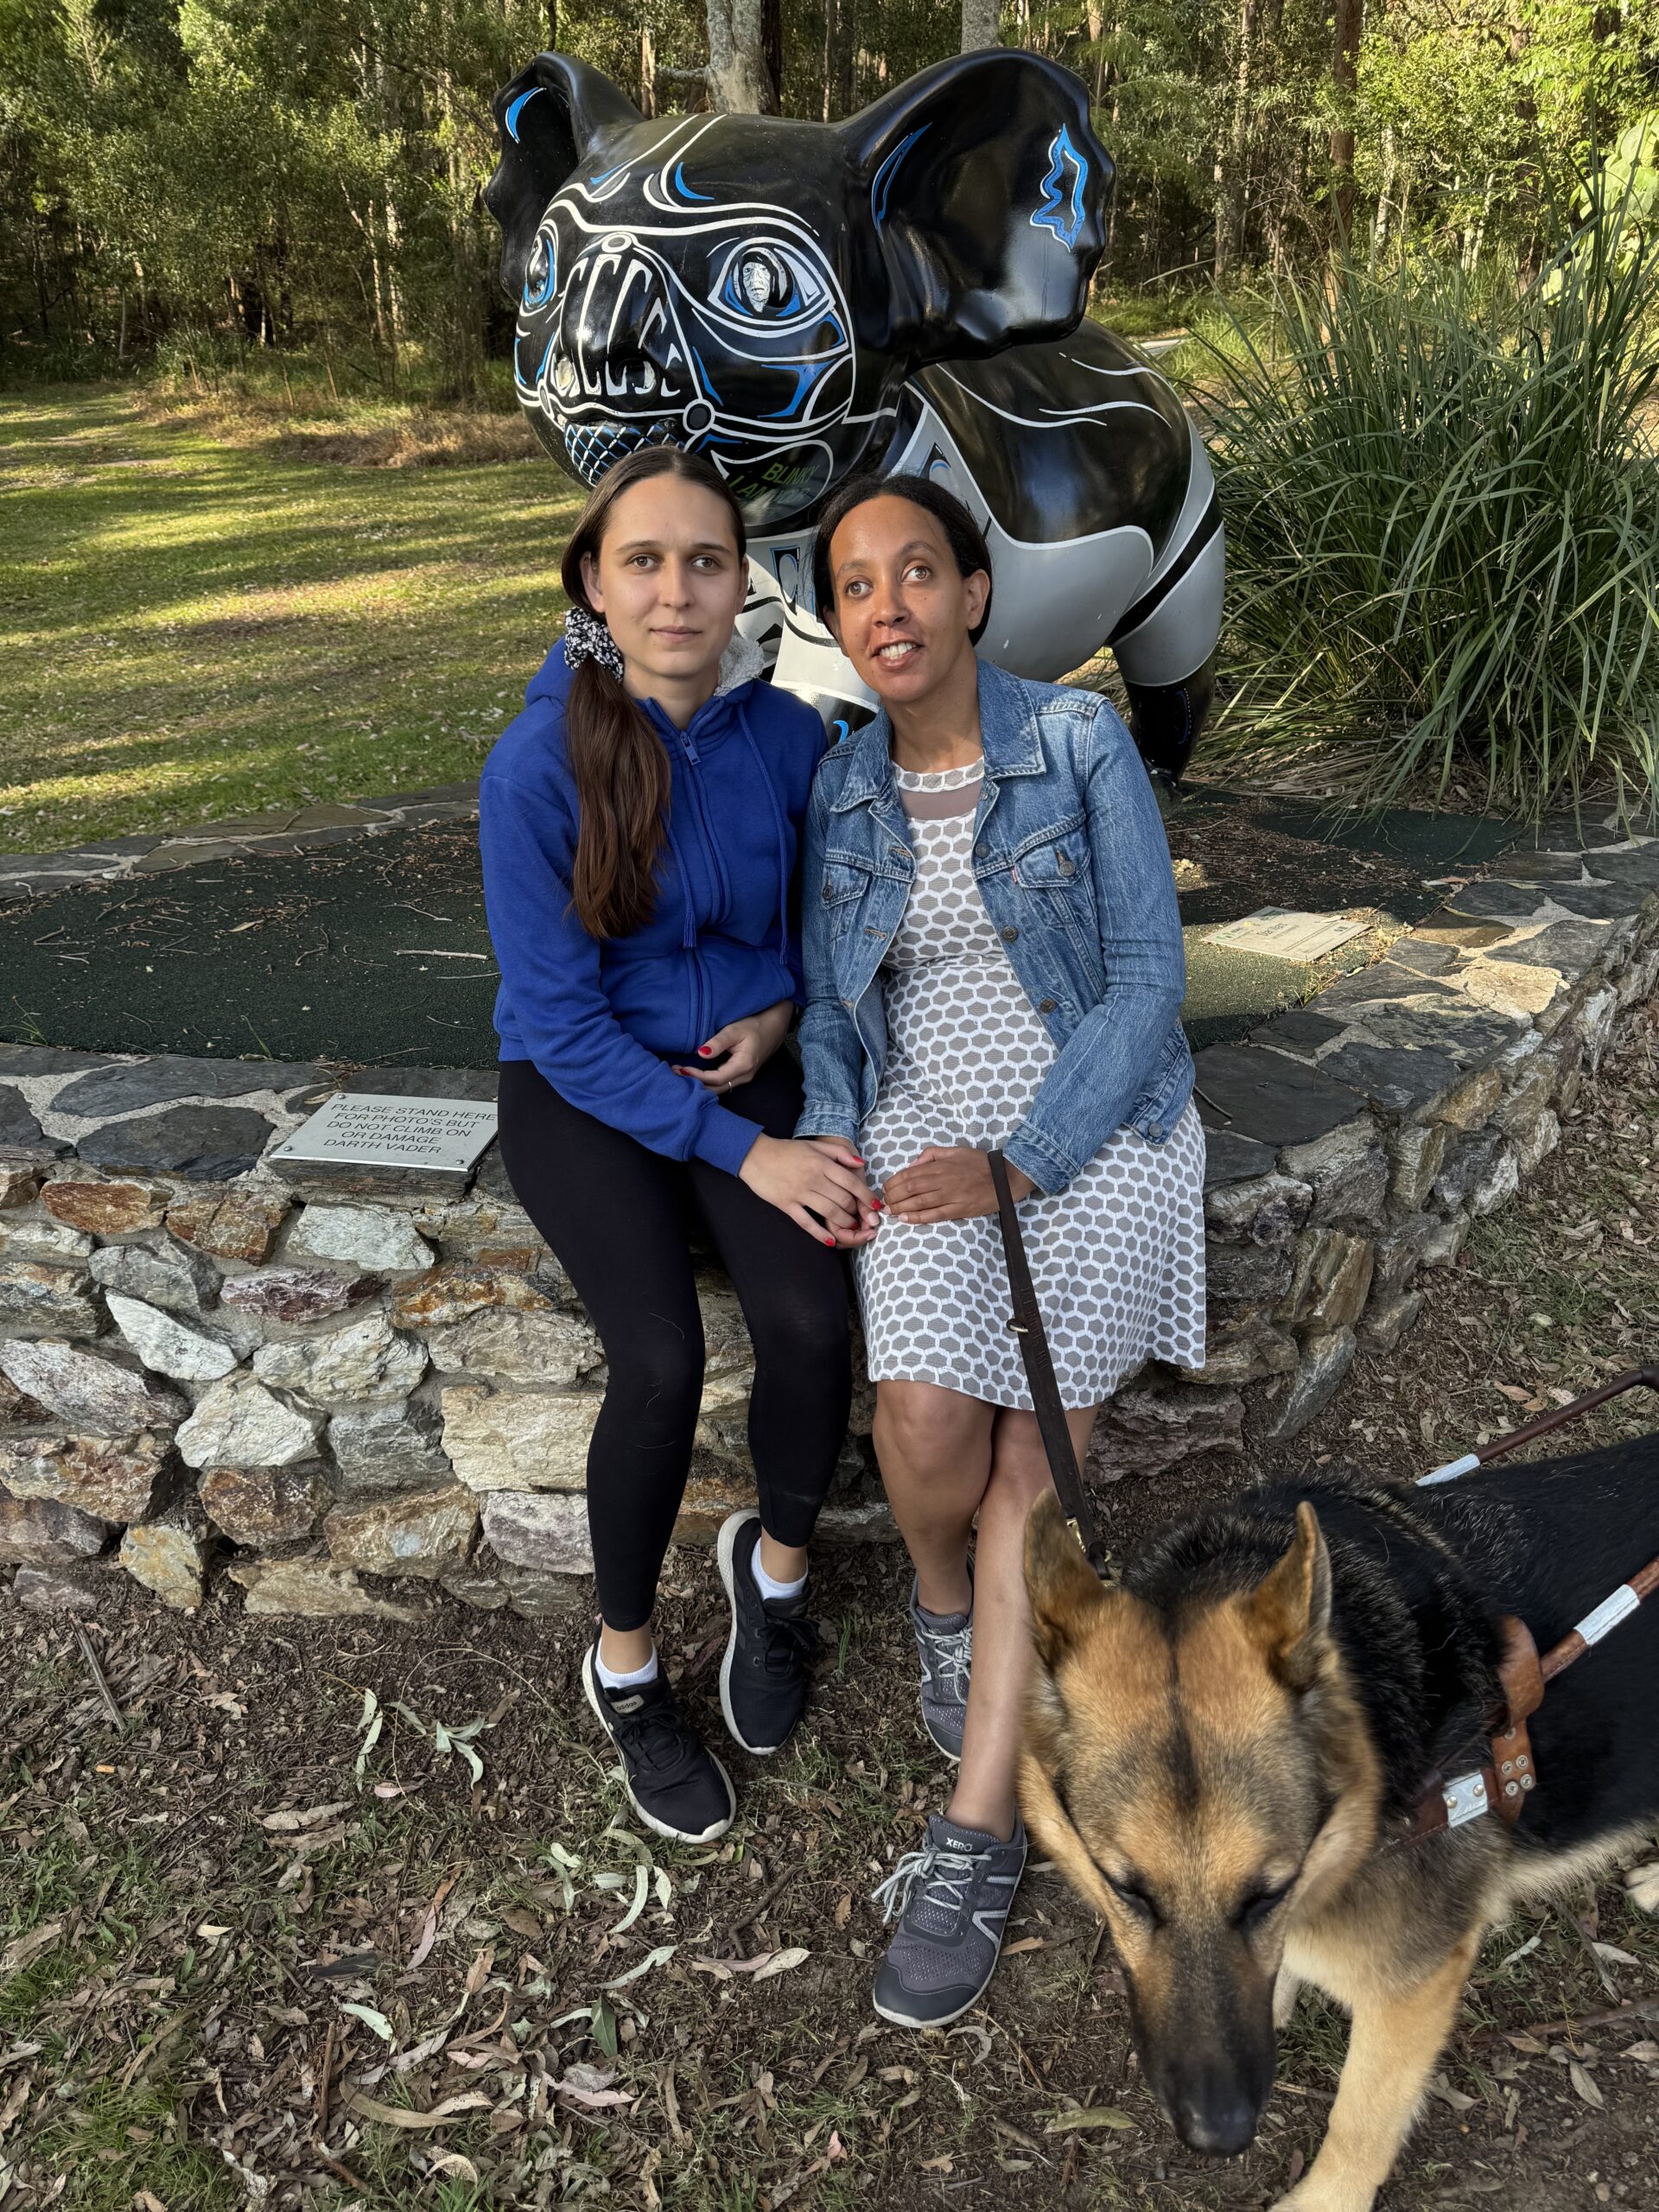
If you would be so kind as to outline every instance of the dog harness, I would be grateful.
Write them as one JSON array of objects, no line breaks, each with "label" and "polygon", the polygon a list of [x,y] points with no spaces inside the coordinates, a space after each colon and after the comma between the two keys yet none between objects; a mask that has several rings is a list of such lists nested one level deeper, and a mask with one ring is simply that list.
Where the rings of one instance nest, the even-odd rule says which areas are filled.
[{"label": "dog harness", "polygon": [[[1489,1756],[1478,1767],[1448,1778],[1435,1773],[1402,1822],[1395,1840],[1407,1843],[1494,1812],[1513,1827],[1537,1778],[1526,1723],[1543,1700],[1547,1685],[1633,1613],[1659,1586],[1659,1556],[1616,1588],[1540,1658],[1526,1624],[1511,1616],[1499,1623],[1503,1642],[1497,1675],[1503,1703],[1487,1742]],[[1659,1389],[1659,1365],[1634,1369],[1562,1407],[1431,1471],[1417,1480],[1419,1488],[1446,1484],[1589,1412],[1635,1386]]]},{"label": "dog harness", "polygon": [[[1541,1704],[1548,1684],[1631,1615],[1659,1586],[1659,1556],[1618,1587],[1541,1657],[1529,1630],[1517,1617],[1502,1618],[1498,1681],[1503,1704],[1490,1718],[1485,1758],[1476,1766],[1449,1777],[1439,1770],[1428,1778],[1419,1798],[1397,1824],[1392,1842],[1406,1844],[1493,1813],[1513,1827],[1538,1780],[1527,1724]],[[1109,1554],[1090,1505],[1066,1423],[1002,1154],[988,1154],[1014,1311],[1007,1326],[1017,1335],[1048,1464],[1068,1528],[1097,1576],[1105,1580]],[[1659,1365],[1649,1364],[1628,1372],[1544,1415],[1420,1477],[1418,1487],[1437,1486],[1457,1479],[1638,1386],[1659,1390]]]}]

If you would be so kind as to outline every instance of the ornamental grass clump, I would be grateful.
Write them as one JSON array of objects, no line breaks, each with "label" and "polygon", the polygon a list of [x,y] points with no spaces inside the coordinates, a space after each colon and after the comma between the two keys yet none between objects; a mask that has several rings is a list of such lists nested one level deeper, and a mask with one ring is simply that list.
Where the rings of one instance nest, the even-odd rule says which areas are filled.
[{"label": "ornamental grass clump", "polygon": [[1195,397],[1207,420],[1228,537],[1228,629],[1221,664],[1230,690],[1217,734],[1256,749],[1318,741],[1320,779],[1362,807],[1484,787],[1485,804],[1533,817],[1592,788],[1634,809],[1652,798],[1659,741],[1659,462],[1653,431],[1659,335],[1659,242],[1630,251],[1629,229],[1606,219],[1591,226],[1522,296],[1477,283],[1455,265],[1422,267],[1379,279],[1352,264],[1332,268],[1323,287],[1287,285],[1275,296],[1270,334],[1207,347]]}]

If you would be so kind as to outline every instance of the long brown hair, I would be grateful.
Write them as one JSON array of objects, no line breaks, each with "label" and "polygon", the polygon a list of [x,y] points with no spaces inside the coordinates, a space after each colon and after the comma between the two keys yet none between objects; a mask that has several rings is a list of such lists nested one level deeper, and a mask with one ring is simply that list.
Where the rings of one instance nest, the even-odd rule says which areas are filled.
[{"label": "long brown hair", "polygon": [[[572,884],[574,910],[583,928],[594,938],[625,935],[642,926],[652,914],[671,792],[671,766],[663,741],[620,681],[591,657],[580,663],[571,681],[564,716],[565,747],[577,798],[577,839]],[[561,578],[569,601],[591,613],[582,568],[584,556],[597,556],[614,503],[620,494],[647,479],[669,475],[712,492],[728,510],[740,563],[747,556],[743,514],[728,486],[709,462],[670,444],[641,448],[613,465],[591,493],[563,556]]]}]

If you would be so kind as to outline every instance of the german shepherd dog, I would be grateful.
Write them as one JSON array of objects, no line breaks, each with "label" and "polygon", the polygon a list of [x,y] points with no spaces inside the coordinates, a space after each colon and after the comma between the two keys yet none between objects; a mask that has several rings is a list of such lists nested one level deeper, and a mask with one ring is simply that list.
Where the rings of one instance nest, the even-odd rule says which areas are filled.
[{"label": "german shepherd dog", "polygon": [[[1022,1746],[1020,1795],[1028,1829],[1108,1923],[1127,1979],[1135,2043],[1148,2088],[1189,2147],[1231,2155],[1251,2143],[1273,2082],[1275,2035],[1304,1980],[1326,1991],[1352,2014],[1349,2049],[1323,2146],[1277,2212],[1366,2212],[1391,2168],[1453,2021],[1484,1933],[1516,1904],[1583,1880],[1651,1831],[1659,1803],[1659,1599],[1630,1616],[1554,1681],[1529,1724],[1537,1782],[1512,1829],[1493,1813],[1408,1842],[1402,1825],[1433,1781],[1480,1767],[1497,1708],[1501,1618],[1518,1615],[1543,1652],[1659,1551],[1659,1435],[1607,1451],[1480,1473],[1427,1491],[1351,1476],[1262,1490],[1194,1516],[1152,1542],[1111,1586],[1096,1580],[1050,1495],[1032,1510],[1025,1566],[1039,1656]],[[1632,1892],[1649,1910],[1659,1906],[1652,1878]]]}]

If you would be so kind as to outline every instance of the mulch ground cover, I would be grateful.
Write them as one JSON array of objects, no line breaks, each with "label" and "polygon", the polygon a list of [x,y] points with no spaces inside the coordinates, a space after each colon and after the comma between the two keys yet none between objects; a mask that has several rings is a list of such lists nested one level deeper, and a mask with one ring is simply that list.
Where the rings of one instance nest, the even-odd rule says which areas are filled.
[{"label": "mulch ground cover", "polygon": [[[625,1822],[575,1682],[586,1611],[536,1623],[439,1604],[419,1623],[257,1620],[222,1588],[195,1618],[123,1594],[86,1627],[0,1610],[0,2199],[107,2212],[308,2203],[472,2211],[597,2201],[708,2212],[982,2203],[1014,2208],[1262,2208],[1303,2172],[1322,2132],[1344,2045],[1339,2017],[1306,1996],[1281,2046],[1280,2077],[1257,2145],[1241,2161],[1212,2164],[1180,2150],[1153,2108],[1131,2059],[1121,1985],[1098,1923],[1048,1871],[1027,1878],[989,2000],[950,2031],[918,2035],[879,2024],[868,1995],[884,1930],[868,1896],[950,1787],[918,1724],[899,1548],[872,1546],[823,1555],[815,1586],[825,1642],[815,1710],[798,1744],[774,1762],[732,1757],[743,1810],[729,1837],[702,1852],[642,1836]],[[1507,1211],[1480,1225],[1397,1351],[1360,1358],[1340,1399],[1302,1440],[1111,1491],[1106,1510],[1121,1553],[1169,1515],[1262,1478],[1341,1458],[1408,1476],[1650,1353],[1659,1338],[1659,1017],[1646,1016],[1567,1120],[1563,1144]],[[1495,2197],[1522,2212],[1652,2203],[1659,2157],[1659,1933],[1615,1881],[1519,1915],[1489,1941],[1427,2108],[1383,2197],[1388,2212]],[[676,1554],[660,1624],[662,1647],[715,1740],[721,1606],[707,1554]],[[1573,1446],[1650,1427],[1653,1408],[1626,1398],[1573,1433]]]},{"label": "mulch ground cover", "polygon": [[[496,1058],[490,1018],[498,975],[485,922],[474,828],[453,824],[350,838],[321,850],[222,858],[162,875],[77,886],[0,908],[0,1038],[86,1050],[170,1052],[378,1065],[490,1066]],[[1190,1033],[1198,1046],[1242,1034],[1279,1006],[1306,999],[1334,969],[1358,964],[1443,899],[1445,880],[1478,874],[1515,833],[1478,817],[1398,813],[1371,827],[1344,828],[1313,809],[1198,785],[1171,810],[1167,824],[1188,931]],[[1319,966],[1246,957],[1206,944],[1207,929],[1268,905],[1350,914],[1368,923],[1367,933]]]}]

